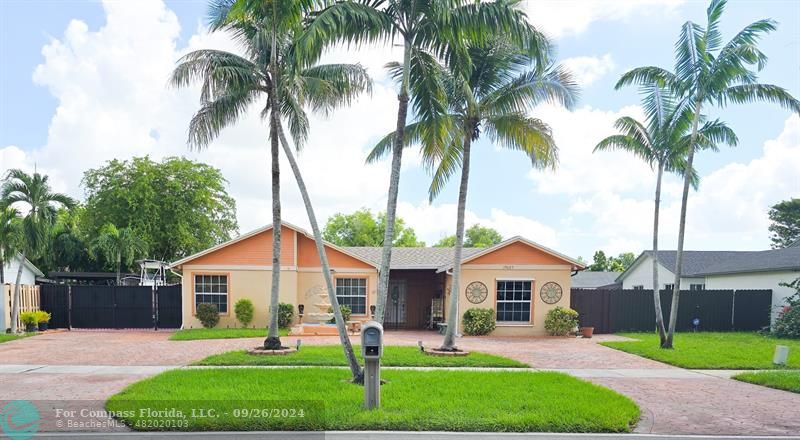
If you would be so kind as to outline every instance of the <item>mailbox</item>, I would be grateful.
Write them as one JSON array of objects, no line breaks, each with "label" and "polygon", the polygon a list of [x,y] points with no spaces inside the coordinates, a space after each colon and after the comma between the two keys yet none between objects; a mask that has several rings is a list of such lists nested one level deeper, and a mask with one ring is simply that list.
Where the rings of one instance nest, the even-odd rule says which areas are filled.
[{"label": "mailbox", "polygon": [[383,353],[383,329],[380,323],[373,321],[369,321],[363,325],[361,331],[362,339],[361,343],[362,347],[362,354],[365,359],[378,359],[382,357]]}]

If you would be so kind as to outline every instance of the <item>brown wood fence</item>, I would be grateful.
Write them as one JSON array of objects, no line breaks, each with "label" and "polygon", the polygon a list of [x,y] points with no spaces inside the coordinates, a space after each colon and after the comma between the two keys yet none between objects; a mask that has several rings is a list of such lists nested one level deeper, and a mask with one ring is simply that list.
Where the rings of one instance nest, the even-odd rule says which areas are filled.
[{"label": "brown wood fence", "polygon": [[[19,309],[20,313],[27,311],[35,311],[40,309],[40,287],[32,285],[20,285],[20,302]],[[13,300],[13,294],[15,285],[11,284],[4,284],[2,291],[2,299],[4,306],[5,317],[4,321],[7,327],[11,328],[11,319]],[[19,329],[24,329],[24,326],[18,318],[17,323]]]},{"label": "brown wood fence", "polygon": [[[702,290],[696,291],[682,290],[678,312],[677,331],[688,331],[694,329],[693,320],[699,319],[698,329],[702,331],[752,331],[759,330],[770,325],[772,290]],[[579,313],[580,325],[595,327],[595,333],[611,333],[627,331],[655,331],[655,310],[652,290],[637,290],[571,289],[571,307]],[[662,290],[660,296],[665,322],[669,322],[672,291]]]}]

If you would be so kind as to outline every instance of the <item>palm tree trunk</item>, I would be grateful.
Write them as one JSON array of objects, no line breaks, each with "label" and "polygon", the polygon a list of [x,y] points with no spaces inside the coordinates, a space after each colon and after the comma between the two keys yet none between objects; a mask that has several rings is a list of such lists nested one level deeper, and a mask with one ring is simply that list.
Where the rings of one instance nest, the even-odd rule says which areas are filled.
[{"label": "palm tree trunk", "polygon": [[117,265],[116,276],[116,285],[119,286],[120,284],[121,263],[121,256],[118,256],[116,261]]},{"label": "palm tree trunk", "polygon": [[658,245],[659,223],[661,189],[664,167],[663,163],[659,163],[658,168],[656,188],[655,193],[654,216],[653,239],[653,265],[652,269],[653,277],[653,292],[656,320],[656,326],[659,333],[660,341],[660,345],[663,347],[666,341],[666,335],[661,305],[660,288],[658,274]]},{"label": "palm tree trunk", "polygon": [[0,253],[0,288],[1,290],[5,283],[4,270],[5,265],[3,252],[1,250]]},{"label": "palm tree trunk", "polygon": [[19,331],[17,323],[19,318],[20,291],[21,283],[21,279],[24,263],[26,260],[26,254],[23,250],[19,264],[16,278],[14,292],[12,302],[11,325],[11,333],[15,334]]},{"label": "palm tree trunk", "polygon": [[320,231],[312,203],[298,165],[281,125],[278,128],[282,146],[294,175],[303,200],[314,237],[317,251],[321,262],[323,278],[326,284],[329,300],[333,310],[335,321],[342,346],[351,371],[354,383],[363,383],[363,371],[359,364],[347,332],[346,324],[342,315],[331,273],[323,239]]},{"label": "palm tree trunk", "polygon": [[458,307],[460,292],[460,281],[462,253],[465,229],[465,210],[469,176],[470,155],[472,127],[466,127],[463,148],[462,166],[457,211],[457,220],[453,267],[453,278],[448,308],[447,321],[447,327],[443,342],[439,350],[446,351],[453,351],[456,349],[455,344],[455,337],[457,333],[459,320],[458,313]]},{"label": "palm tree trunk", "polygon": [[281,217],[280,186],[280,173],[279,160],[280,156],[278,130],[280,122],[277,95],[278,88],[277,55],[277,27],[276,6],[273,2],[272,39],[269,69],[269,92],[268,96],[270,108],[271,172],[272,202],[272,226],[273,240],[270,306],[270,320],[267,338],[264,342],[264,349],[281,349],[281,344],[278,329],[279,297],[280,285],[281,233],[282,226]]},{"label": "palm tree trunk", "polygon": [[702,99],[697,99],[692,131],[687,158],[687,166],[684,181],[682,196],[677,249],[674,273],[675,274],[668,332],[665,344],[662,344],[662,348],[673,348],[674,335],[677,319],[679,303],[682,261],[684,244],[688,197],[692,175],[694,154],[702,103]]},{"label": "palm tree trunk", "polygon": [[385,230],[381,263],[379,275],[376,310],[374,319],[379,323],[383,323],[386,302],[388,294],[388,289],[390,270],[391,254],[393,241],[401,165],[404,143],[404,131],[407,117],[409,96],[409,75],[411,51],[411,41],[406,37],[404,45],[404,61],[401,88],[398,98],[399,105],[394,142],[392,152],[392,160],[385,221]]}]

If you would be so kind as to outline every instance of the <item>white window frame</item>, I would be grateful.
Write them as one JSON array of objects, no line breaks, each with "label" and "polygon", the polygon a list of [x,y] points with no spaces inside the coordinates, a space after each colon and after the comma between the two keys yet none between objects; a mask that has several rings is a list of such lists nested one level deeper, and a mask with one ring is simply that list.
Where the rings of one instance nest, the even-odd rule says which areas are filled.
[{"label": "white window frame", "polygon": [[644,290],[644,285],[633,285],[632,288],[634,290]]},{"label": "white window frame", "polygon": [[690,286],[689,290],[692,291],[700,291],[705,290],[705,283],[691,283]]},{"label": "white window frame", "polygon": [[[228,273],[195,273],[193,280],[193,306],[196,314],[197,305],[207,303],[218,305],[218,303],[212,302],[198,302],[198,297],[219,296],[225,296],[225,311],[219,311],[220,315],[229,315],[230,311],[230,278]],[[202,292],[198,291],[198,286],[205,285],[204,278],[211,277],[210,287],[211,286],[212,291],[216,285],[218,292]],[[225,282],[221,282],[213,283],[213,277],[219,277],[224,278]],[[225,291],[221,292],[222,289],[223,285]],[[198,278],[204,281],[198,282]]]},{"label": "white window frame", "polygon": [[[533,321],[533,312],[534,306],[533,302],[534,298],[535,280],[530,278],[504,278],[495,280],[495,297],[496,319],[500,312],[498,305],[500,303],[519,303],[523,304],[527,302],[529,305],[528,315],[529,315],[527,320],[502,320],[497,319],[497,323],[503,325],[522,325],[531,324]],[[530,296],[529,300],[499,300],[499,282],[518,282],[529,283]]]},{"label": "white window frame", "polygon": [[[341,276],[334,279],[335,285],[337,300],[341,298],[364,298],[364,309],[363,314],[352,309],[352,304],[346,304],[351,308],[352,316],[366,316],[369,310],[368,287],[368,277],[350,276]],[[339,283],[344,280],[354,281],[355,280],[363,281],[363,295],[361,294],[352,294],[353,291],[362,287],[362,286],[341,286],[343,290],[347,288],[348,294],[340,294],[339,291],[340,286]],[[341,306],[341,301],[339,301],[339,302]]]}]

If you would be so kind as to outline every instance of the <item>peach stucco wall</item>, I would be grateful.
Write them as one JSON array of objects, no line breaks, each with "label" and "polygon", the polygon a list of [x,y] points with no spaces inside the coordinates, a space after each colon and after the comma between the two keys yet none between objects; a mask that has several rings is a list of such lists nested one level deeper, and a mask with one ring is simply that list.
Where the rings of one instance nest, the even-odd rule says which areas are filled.
[{"label": "peach stucco wall", "polygon": [[[194,265],[272,265],[272,229],[268,230],[195,259],[188,263]],[[296,231],[284,226],[281,230],[281,266],[295,266],[295,249],[294,244]]]},{"label": "peach stucco wall", "polygon": [[564,260],[521,242],[515,242],[487,254],[474,259],[467,262],[467,264],[500,264],[504,265],[519,264],[524,264],[528,265],[535,264],[569,264]]},{"label": "peach stucco wall", "polygon": [[[560,268],[549,267],[540,269],[497,269],[493,266],[477,267],[470,262],[470,269],[462,269],[462,275],[459,291],[459,326],[462,326],[461,317],[468,308],[493,308],[496,312],[497,280],[532,280],[532,303],[531,322],[525,323],[498,323],[496,329],[492,334],[498,336],[534,336],[545,335],[544,320],[547,311],[557,306],[570,307],[571,267],[565,265]],[[557,282],[562,288],[562,298],[558,303],[550,305],[541,300],[540,293],[541,286],[548,282]],[[487,286],[488,292],[486,300],[479,304],[473,304],[466,299],[466,286],[475,281],[480,281]],[[447,292],[451,292],[452,276],[448,276],[447,283]],[[445,299],[449,302],[450,298],[449,293]]]},{"label": "peach stucco wall", "polygon": [[[321,264],[314,240],[305,236],[302,234],[298,234],[297,246],[298,248],[298,256],[297,263],[298,267],[311,268],[320,268]],[[336,250],[330,247],[326,247],[326,253],[330,267],[335,268],[339,267],[348,268],[357,268],[372,269],[373,266]]]}]

